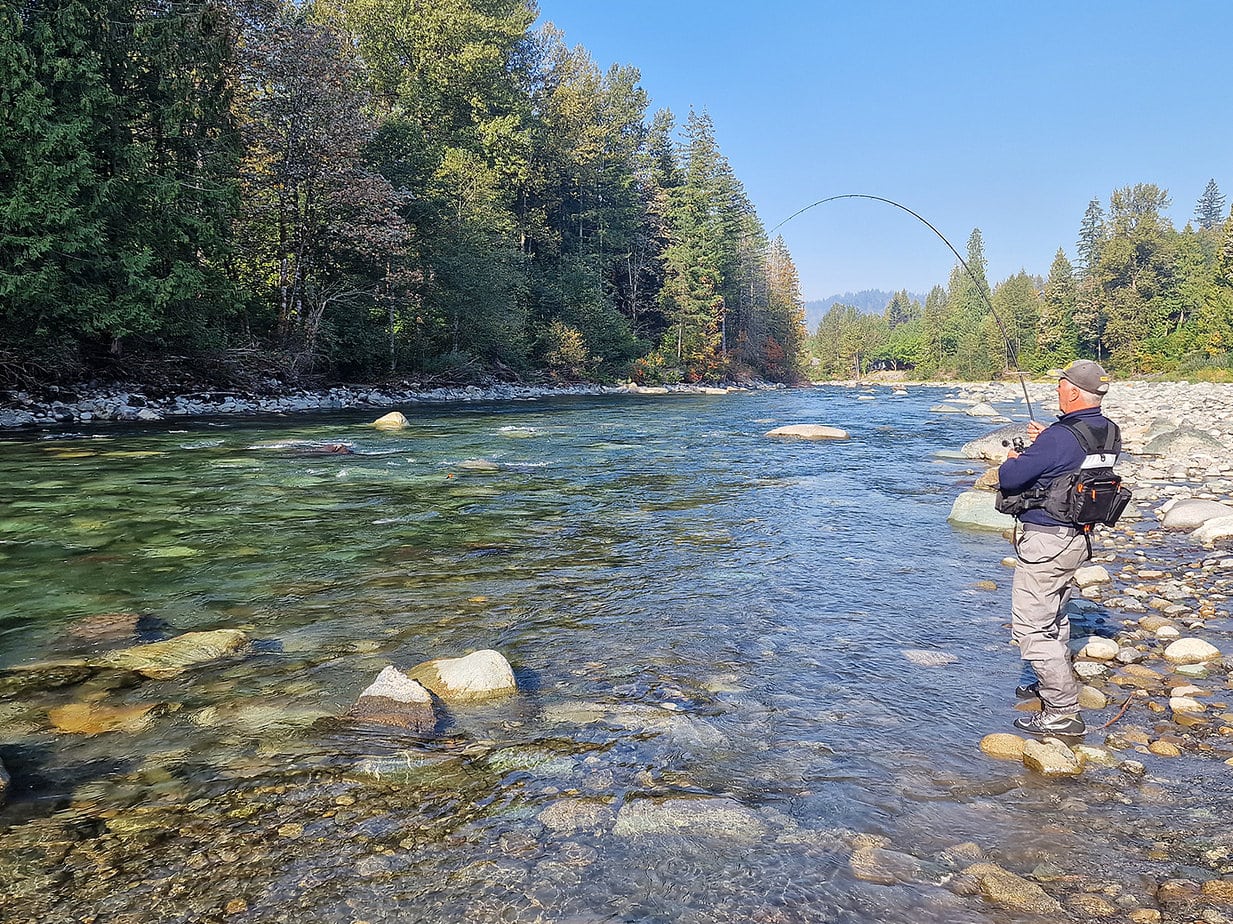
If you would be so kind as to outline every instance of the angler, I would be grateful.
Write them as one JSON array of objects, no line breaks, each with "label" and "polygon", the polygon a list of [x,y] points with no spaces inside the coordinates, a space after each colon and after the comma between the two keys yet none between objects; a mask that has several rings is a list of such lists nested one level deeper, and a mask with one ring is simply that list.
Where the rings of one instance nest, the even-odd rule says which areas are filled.
[{"label": "angler", "polygon": [[1073,673],[1069,652],[1070,624],[1065,608],[1071,594],[1074,572],[1092,556],[1090,532],[1097,523],[1114,524],[1131,497],[1112,470],[1122,446],[1119,427],[1102,414],[1101,403],[1110,386],[1110,377],[1098,363],[1079,359],[1063,370],[1058,382],[1059,420],[1048,428],[1033,420],[1027,427],[1031,443],[1020,452],[1013,448],[999,470],[998,510],[1017,517],[1015,547],[1018,560],[1012,587],[1012,639],[1019,647],[1026,671],[1036,678],[1015,690],[1019,698],[1039,697],[1042,711],[1014,721],[1015,727],[1033,734],[1080,736],[1087,730],[1078,705],[1080,686]]}]

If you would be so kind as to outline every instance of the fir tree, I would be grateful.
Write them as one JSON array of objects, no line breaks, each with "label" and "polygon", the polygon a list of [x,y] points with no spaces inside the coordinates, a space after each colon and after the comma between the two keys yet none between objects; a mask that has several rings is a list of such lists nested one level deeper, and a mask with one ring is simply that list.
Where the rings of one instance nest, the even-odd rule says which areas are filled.
[{"label": "fir tree", "polygon": [[1213,230],[1219,227],[1224,217],[1224,206],[1225,198],[1219,191],[1214,178],[1209,180],[1202,195],[1197,202],[1194,215],[1195,220],[1200,228],[1204,230]]}]

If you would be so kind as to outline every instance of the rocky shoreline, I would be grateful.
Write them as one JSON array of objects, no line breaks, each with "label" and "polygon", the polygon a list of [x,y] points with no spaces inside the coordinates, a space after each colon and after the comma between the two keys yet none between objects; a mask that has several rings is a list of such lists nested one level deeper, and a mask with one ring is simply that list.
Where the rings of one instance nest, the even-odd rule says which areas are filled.
[{"label": "rocky shoreline", "polygon": [[44,428],[109,421],[156,422],[164,419],[208,416],[289,414],[309,411],[396,407],[420,403],[530,401],[544,398],[630,394],[688,394],[719,395],[753,391],[786,389],[788,385],[762,382],[710,385],[641,386],[631,383],[615,385],[583,384],[565,385],[498,384],[485,387],[476,386],[423,388],[419,383],[410,382],[394,386],[337,386],[321,390],[273,390],[271,394],[258,396],[235,391],[206,389],[170,395],[157,395],[136,385],[89,389],[58,389],[39,396],[27,391],[0,392],[0,429]]}]

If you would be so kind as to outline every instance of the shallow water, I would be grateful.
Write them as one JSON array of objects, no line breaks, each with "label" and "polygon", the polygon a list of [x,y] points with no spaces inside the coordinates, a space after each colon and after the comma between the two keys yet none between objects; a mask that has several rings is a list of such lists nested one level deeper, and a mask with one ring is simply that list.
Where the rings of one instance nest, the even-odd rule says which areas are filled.
[{"label": "shallow water", "polygon": [[[1057,784],[979,754],[982,735],[1008,729],[1017,666],[1004,629],[1010,587],[1001,540],[947,527],[950,502],[972,479],[970,464],[934,456],[988,429],[980,420],[928,413],[939,391],[862,402],[845,389],[721,397],[611,398],[406,409],[411,427],[393,434],[366,427],[373,414],[323,414],[259,420],[188,421],[0,441],[1,668],[97,653],[194,629],[242,628],[254,642],[243,654],[157,682],[106,671],[79,684],[0,698],[0,755],[15,781],[0,822],[0,920],[208,921],[1018,921],[1022,916],[947,890],[943,851],[969,840],[1008,869],[1093,879],[1144,901],[1143,877],[1171,873],[1147,855],[1168,827],[1208,827],[1214,802],[1194,768],[1185,788],[1163,778],[1132,788],[1113,771]],[[515,666],[522,693],[501,703],[448,710],[436,739],[415,739],[338,720],[381,669],[482,648],[499,648]],[[732,814],[716,829],[634,835],[614,821],[621,808],[674,797],[719,798]],[[880,834],[925,865],[904,883],[858,882],[848,865],[853,834]],[[81,702],[153,708],[133,729],[82,737],[51,731],[47,708]],[[776,424],[816,421],[848,428],[849,442],[778,442],[761,435]],[[100,641],[73,629],[101,613],[140,613],[139,636]],[[576,831],[544,824],[541,812],[562,804],[579,815]],[[904,656],[913,649],[952,654],[953,662],[922,668]],[[354,455],[314,454],[312,447],[343,441]]]}]

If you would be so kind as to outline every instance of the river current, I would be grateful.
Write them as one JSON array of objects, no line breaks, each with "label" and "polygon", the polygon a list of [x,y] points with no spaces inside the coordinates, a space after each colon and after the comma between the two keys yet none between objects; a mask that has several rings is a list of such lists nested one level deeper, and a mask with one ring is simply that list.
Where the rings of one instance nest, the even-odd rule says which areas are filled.
[{"label": "river current", "polygon": [[[104,672],[79,683],[0,696],[0,757],[14,780],[0,823],[0,921],[105,921],[763,921],[1012,922],[1027,918],[945,885],[970,851],[1023,875],[1095,878],[1133,894],[1169,813],[1202,826],[1209,809],[1168,788],[1132,801],[1106,776],[1054,783],[980,754],[981,736],[1010,729],[1018,660],[1008,644],[1009,548],[997,535],[956,531],[945,523],[953,498],[973,481],[973,464],[940,454],[989,429],[973,417],[929,412],[945,391],[923,388],[893,399],[888,389],[819,388],[747,395],[589,398],[404,408],[411,426],[395,433],[371,429],[372,413],[324,413],[272,419],[205,419],[6,438],[0,445],[0,668],[95,657],[103,650],[202,629],[239,628],[252,640],[243,652],[163,681]],[[513,663],[521,691],[509,700],[446,710],[439,735],[424,740],[340,720],[380,670],[492,647]],[[72,702],[136,708],[139,721],[94,735],[55,731],[47,710]],[[881,883],[855,877],[850,856],[864,842],[916,857],[920,864]],[[772,426],[807,422],[845,427],[851,440],[815,443],[766,439]],[[139,614],[135,635],[122,641],[100,637],[101,614]],[[353,454],[317,454],[313,449],[345,441]]]}]

